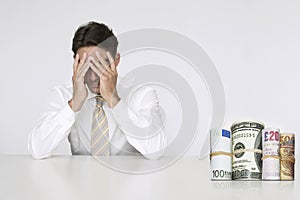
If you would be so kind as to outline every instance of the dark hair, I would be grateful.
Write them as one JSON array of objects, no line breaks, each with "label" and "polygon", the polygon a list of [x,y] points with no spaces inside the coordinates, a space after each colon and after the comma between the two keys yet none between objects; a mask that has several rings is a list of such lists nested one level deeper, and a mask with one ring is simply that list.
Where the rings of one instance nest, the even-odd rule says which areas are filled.
[{"label": "dark hair", "polygon": [[75,56],[79,48],[83,47],[96,46],[97,46],[104,49],[108,51],[114,56],[115,56],[117,51],[118,41],[112,30],[106,25],[102,23],[99,23],[92,21],[88,23],[80,26],[76,31],[74,35],[72,46],[72,50]]}]

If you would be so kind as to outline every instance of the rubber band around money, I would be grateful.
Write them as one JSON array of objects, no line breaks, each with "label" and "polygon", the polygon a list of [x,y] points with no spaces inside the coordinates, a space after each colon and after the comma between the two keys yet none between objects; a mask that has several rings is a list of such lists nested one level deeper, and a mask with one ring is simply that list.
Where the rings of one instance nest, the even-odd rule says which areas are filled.
[{"label": "rubber band around money", "polygon": [[281,161],[285,161],[293,163],[295,163],[295,157],[293,156],[285,156],[280,158]]},{"label": "rubber band around money", "polygon": [[218,151],[210,153],[210,159],[215,156],[218,156],[223,155],[232,157],[232,154],[228,152],[221,151]]},{"label": "rubber band around money", "polygon": [[251,152],[258,153],[262,154],[262,150],[258,149],[237,149],[239,150],[235,150],[233,153],[233,155],[242,153],[247,152]]},{"label": "rubber band around money", "polygon": [[277,155],[265,155],[260,159],[263,160],[268,158],[281,159],[281,157]]}]

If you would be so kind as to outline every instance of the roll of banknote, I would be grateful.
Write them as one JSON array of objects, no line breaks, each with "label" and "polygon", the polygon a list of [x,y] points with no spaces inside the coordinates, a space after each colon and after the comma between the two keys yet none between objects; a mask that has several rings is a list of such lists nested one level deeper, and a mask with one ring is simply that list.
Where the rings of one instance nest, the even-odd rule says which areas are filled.
[{"label": "roll of banknote", "polygon": [[280,180],[294,180],[294,167],[295,159],[294,155],[295,141],[295,135],[292,133],[281,133],[280,136],[280,154],[281,158],[280,165]]},{"label": "roll of banknote", "polygon": [[260,122],[250,121],[240,121],[235,123],[231,126],[233,155],[232,172],[232,180],[261,180],[262,164],[262,137],[261,133],[264,128],[264,124]]},{"label": "roll of banknote", "polygon": [[262,144],[263,154],[262,161],[263,159],[262,178],[264,180],[280,180],[280,156],[279,152],[280,138],[280,129],[275,129],[267,128],[262,130]]},{"label": "roll of banknote", "polygon": [[211,134],[210,146],[211,146],[210,162],[211,170],[211,180],[232,180],[232,164],[231,143],[231,136],[230,131],[222,129],[224,130],[221,131],[211,130],[210,134]]}]

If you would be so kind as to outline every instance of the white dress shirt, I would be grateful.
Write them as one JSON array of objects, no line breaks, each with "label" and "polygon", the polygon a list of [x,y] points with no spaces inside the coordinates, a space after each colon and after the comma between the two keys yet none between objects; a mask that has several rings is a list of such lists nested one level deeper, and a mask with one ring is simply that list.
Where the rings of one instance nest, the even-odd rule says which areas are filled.
[{"label": "white dress shirt", "polygon": [[[166,138],[162,129],[163,126],[159,110],[159,101],[156,92],[153,88],[143,86],[130,91],[127,97],[119,95],[121,99],[114,108],[110,109],[106,103],[103,106],[108,121],[111,155],[142,155],[150,159],[157,159],[162,155],[166,142]],[[90,155],[90,148],[91,138],[90,134],[91,130],[93,112],[96,105],[95,95],[88,90],[88,97],[79,112],[74,112],[70,107],[68,102],[72,97],[73,89],[71,84],[64,84],[51,90],[50,98],[47,104],[47,109],[31,132],[28,139],[28,145],[29,151],[35,159],[40,159],[50,157],[52,153],[63,140],[68,140],[71,146],[71,151],[73,155]]]}]

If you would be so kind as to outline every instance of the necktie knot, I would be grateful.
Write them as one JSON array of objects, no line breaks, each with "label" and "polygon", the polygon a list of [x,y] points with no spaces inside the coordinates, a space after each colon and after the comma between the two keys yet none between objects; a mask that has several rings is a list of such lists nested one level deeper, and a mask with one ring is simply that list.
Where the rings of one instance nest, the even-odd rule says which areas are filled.
[{"label": "necktie knot", "polygon": [[96,106],[97,108],[101,108],[102,107],[104,102],[105,102],[105,99],[100,95],[98,95],[95,97],[96,101]]}]

